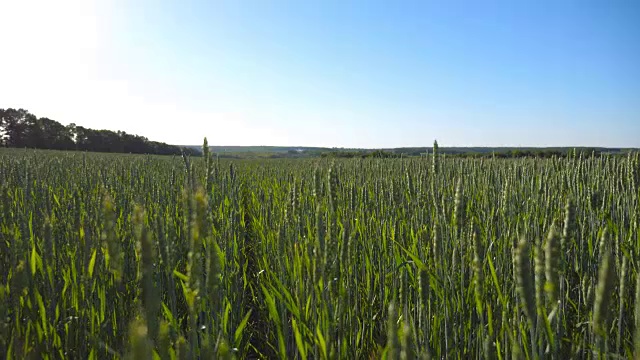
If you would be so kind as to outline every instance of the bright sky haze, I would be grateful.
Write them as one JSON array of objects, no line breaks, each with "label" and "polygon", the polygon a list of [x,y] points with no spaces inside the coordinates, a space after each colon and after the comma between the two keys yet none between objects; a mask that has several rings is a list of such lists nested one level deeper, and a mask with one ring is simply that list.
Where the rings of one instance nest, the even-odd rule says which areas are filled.
[{"label": "bright sky haze", "polygon": [[36,115],[96,129],[121,130],[177,145],[200,144],[206,135],[211,145],[266,145],[376,148],[431,145],[436,138],[441,146],[585,146],[640,147],[640,0],[427,1],[193,1],[1,0],[0,5],[0,107],[26,108]]}]

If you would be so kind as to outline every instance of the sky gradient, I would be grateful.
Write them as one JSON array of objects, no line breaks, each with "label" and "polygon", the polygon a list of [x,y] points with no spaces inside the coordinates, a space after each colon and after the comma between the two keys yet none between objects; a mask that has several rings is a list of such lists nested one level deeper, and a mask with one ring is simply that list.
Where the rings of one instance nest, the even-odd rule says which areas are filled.
[{"label": "sky gradient", "polygon": [[5,0],[0,3],[0,46],[0,107],[22,107],[39,116],[98,129],[122,130],[173,144],[199,144],[206,135],[211,145],[258,145],[360,147],[430,146],[436,138],[441,146],[585,146],[640,147],[640,1],[628,0],[592,1],[355,1],[183,1]]}]

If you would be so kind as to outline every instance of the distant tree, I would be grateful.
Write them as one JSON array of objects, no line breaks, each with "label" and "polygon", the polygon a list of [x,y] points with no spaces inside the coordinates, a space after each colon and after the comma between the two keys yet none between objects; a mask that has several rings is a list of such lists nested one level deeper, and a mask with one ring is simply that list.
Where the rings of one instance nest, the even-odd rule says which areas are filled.
[{"label": "distant tree", "polygon": [[39,143],[37,147],[42,148],[47,148],[59,150],[69,150],[74,149],[75,145],[72,139],[69,129],[58,122],[47,118],[40,118],[38,121],[38,125],[40,138],[38,139]]},{"label": "distant tree", "polygon": [[17,109],[19,110],[8,108],[10,109],[2,110],[2,129],[4,136],[3,142],[10,147],[22,147],[29,146],[31,142],[29,138],[30,136],[29,131],[32,130],[30,125],[36,121],[35,116],[23,109]]},{"label": "distant tree", "polygon": [[154,142],[142,136],[128,134],[123,131],[95,130],[72,124],[65,126],[54,120],[47,118],[39,118],[23,109],[0,109],[0,145],[10,147],[22,147],[63,150],[77,150],[101,152],[125,152],[143,154],[179,155],[183,153],[193,156],[199,155],[198,151],[158,142]]},{"label": "distant tree", "polygon": [[5,110],[1,108],[0,109],[0,146],[6,146],[5,141],[6,134],[5,133]]}]

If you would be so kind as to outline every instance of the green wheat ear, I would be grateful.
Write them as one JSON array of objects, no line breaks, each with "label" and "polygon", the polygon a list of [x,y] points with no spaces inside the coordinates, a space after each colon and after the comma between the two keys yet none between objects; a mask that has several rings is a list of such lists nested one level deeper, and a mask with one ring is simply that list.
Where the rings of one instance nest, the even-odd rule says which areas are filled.
[{"label": "green wheat ear", "polygon": [[535,294],[536,308],[539,310],[544,307],[544,295],[545,275],[545,271],[544,254],[538,240],[538,244],[534,248],[534,262]]},{"label": "green wheat ear", "polygon": [[523,303],[523,309],[531,327],[533,328],[536,320],[535,289],[530,263],[530,248],[529,243],[523,239],[517,245],[514,256],[514,264],[516,280],[516,289],[519,296]]},{"label": "green wheat ear", "polygon": [[575,208],[573,200],[569,198],[565,206],[565,216],[562,236],[561,241],[561,248],[564,253],[567,249],[568,243],[571,240],[575,233],[576,220],[575,219]]},{"label": "green wheat ear", "polygon": [[606,324],[609,319],[609,306],[611,302],[613,292],[615,285],[615,264],[611,250],[607,247],[605,247],[600,266],[597,286],[595,294],[595,298],[593,314],[593,324],[594,332],[601,336],[606,336]]},{"label": "green wheat ear", "polygon": [[545,245],[545,273],[546,281],[545,288],[550,302],[552,306],[556,306],[558,301],[558,293],[560,285],[559,273],[561,265],[560,266],[561,246],[559,237],[554,224],[552,225]]},{"label": "green wheat ear", "polygon": [[464,201],[462,191],[462,179],[458,178],[456,186],[455,194],[454,199],[454,221],[456,232],[456,237],[461,237],[461,230],[463,225],[464,219]]},{"label": "green wheat ear", "polygon": [[398,335],[398,329],[397,325],[398,315],[394,302],[392,301],[389,305],[388,309],[387,330],[387,340],[386,359],[390,360],[394,360],[399,357],[400,347]]},{"label": "green wheat ear", "polygon": [[411,326],[408,325],[406,321],[403,321],[402,334],[400,342],[401,349],[400,354],[400,360],[413,360],[417,357],[414,350],[415,348],[415,341],[413,332]]},{"label": "green wheat ear", "polygon": [[484,282],[484,276],[482,268],[482,250],[477,237],[476,231],[472,231],[473,256],[472,267],[474,277],[473,281],[474,287],[474,295],[476,306],[476,310],[479,316],[483,316],[484,296],[483,286]]},{"label": "green wheat ear", "polygon": [[435,176],[439,171],[438,154],[438,145],[437,140],[434,140],[432,158],[432,171]]},{"label": "green wheat ear", "polygon": [[148,336],[148,330],[146,325],[142,319],[137,319],[132,322],[129,331],[129,338],[130,350],[128,355],[126,358],[131,360],[146,359],[153,359],[153,348],[150,340]]}]

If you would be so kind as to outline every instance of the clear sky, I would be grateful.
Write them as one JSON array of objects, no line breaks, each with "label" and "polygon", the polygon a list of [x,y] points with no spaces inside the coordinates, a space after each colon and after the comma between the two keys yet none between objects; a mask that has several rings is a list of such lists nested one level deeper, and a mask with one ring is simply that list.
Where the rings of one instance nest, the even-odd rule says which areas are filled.
[{"label": "clear sky", "polygon": [[435,138],[441,146],[640,146],[640,0],[618,0],[398,1],[270,1],[58,0],[1,0],[0,11],[0,107],[23,107],[40,116],[93,128],[120,130],[175,144],[200,144],[206,135],[212,145],[270,145],[358,147],[430,146]]}]

